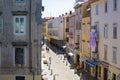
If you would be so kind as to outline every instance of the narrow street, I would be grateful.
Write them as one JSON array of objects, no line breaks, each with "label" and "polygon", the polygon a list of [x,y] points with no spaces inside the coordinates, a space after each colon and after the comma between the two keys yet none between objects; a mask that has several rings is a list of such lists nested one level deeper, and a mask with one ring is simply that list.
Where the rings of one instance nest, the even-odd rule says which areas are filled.
[{"label": "narrow street", "polygon": [[[56,54],[53,50],[49,48],[49,51],[46,51],[46,46],[45,44],[42,48],[42,57],[44,55],[48,63],[48,64],[44,64],[42,59],[42,67],[43,71],[42,72],[43,78],[49,78],[47,79],[43,79],[46,80],[80,80],[80,76],[79,75],[74,73],[74,69],[70,69],[70,63],[65,59],[64,61],[64,57],[63,54]],[[92,78],[90,78],[87,74],[86,76],[86,72],[83,77],[83,80],[96,80]],[[50,60],[49,57],[51,57],[51,64],[49,64],[50,61],[48,60]],[[53,46],[52,48],[54,48]]]}]

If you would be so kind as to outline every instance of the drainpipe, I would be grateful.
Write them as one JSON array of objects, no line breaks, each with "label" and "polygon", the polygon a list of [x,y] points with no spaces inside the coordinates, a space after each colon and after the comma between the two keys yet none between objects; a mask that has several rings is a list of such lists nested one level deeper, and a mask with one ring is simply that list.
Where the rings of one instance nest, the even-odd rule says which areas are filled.
[{"label": "drainpipe", "polygon": [[32,47],[31,42],[31,0],[28,1],[30,1],[29,4],[29,64],[30,72],[32,72],[32,51],[31,48],[32,50],[31,45]]}]

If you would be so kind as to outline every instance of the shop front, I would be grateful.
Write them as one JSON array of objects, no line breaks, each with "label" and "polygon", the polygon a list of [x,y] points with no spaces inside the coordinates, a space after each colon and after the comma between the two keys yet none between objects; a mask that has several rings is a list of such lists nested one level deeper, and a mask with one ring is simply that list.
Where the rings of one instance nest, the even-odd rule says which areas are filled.
[{"label": "shop front", "polygon": [[85,63],[87,67],[89,73],[90,71],[91,75],[97,78],[98,76],[98,67],[101,63],[98,61],[96,61],[92,59],[88,60],[85,62]]}]

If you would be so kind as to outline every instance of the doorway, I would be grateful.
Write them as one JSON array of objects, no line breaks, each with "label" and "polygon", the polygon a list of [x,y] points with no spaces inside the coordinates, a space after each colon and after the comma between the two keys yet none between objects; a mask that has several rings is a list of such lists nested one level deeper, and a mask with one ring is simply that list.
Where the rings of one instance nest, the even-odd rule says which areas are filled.
[{"label": "doorway", "polygon": [[108,69],[106,68],[104,68],[104,80],[107,80],[108,76],[107,77]]}]

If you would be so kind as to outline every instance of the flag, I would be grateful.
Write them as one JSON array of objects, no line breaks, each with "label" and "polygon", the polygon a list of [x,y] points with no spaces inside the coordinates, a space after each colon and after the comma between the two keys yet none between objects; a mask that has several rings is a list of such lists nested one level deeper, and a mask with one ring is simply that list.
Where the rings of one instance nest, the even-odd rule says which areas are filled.
[{"label": "flag", "polygon": [[95,47],[96,46],[96,42],[95,37],[96,39],[96,33],[94,32],[90,32],[90,42],[89,43],[91,47]]}]

